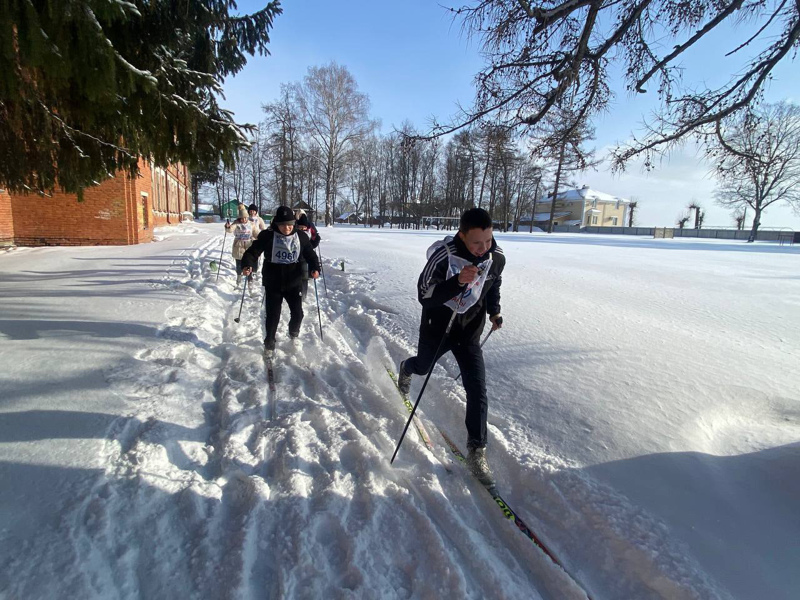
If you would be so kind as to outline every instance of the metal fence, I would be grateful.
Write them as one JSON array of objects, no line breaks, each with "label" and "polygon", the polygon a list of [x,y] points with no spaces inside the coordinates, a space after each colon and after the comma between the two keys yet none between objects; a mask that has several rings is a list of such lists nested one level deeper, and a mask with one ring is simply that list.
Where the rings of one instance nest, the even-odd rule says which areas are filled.
[{"label": "metal fence", "polygon": [[[673,237],[709,239],[744,240],[749,239],[750,230],[722,229],[667,228],[637,227],[578,226],[554,225],[554,232],[565,233],[580,233],[614,235],[653,236],[668,238]],[[773,241],[785,243],[800,243],[800,232],[794,232],[790,230],[760,229],[757,233],[756,240],[761,241]]]}]

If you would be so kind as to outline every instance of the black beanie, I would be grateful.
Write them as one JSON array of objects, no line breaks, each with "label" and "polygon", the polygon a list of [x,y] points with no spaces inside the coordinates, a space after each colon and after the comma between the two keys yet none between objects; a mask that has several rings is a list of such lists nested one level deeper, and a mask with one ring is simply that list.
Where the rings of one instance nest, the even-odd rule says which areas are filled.
[{"label": "black beanie", "polygon": [[255,211],[257,214],[258,212],[258,208],[253,202],[252,204],[248,206],[247,210],[250,211]]},{"label": "black beanie", "polygon": [[301,226],[310,227],[310,223],[308,218],[306,214],[302,214],[297,221],[297,225]]},{"label": "black beanie", "polygon": [[286,206],[280,206],[273,217],[272,222],[273,225],[286,224],[294,224],[295,220],[294,213],[290,207]]}]

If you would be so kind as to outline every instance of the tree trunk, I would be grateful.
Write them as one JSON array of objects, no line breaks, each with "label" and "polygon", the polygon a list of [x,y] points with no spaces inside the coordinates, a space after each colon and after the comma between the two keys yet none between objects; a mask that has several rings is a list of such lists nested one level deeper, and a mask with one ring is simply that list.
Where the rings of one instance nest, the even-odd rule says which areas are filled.
[{"label": "tree trunk", "polygon": [[192,175],[192,192],[194,200],[195,210],[195,216],[199,215],[199,187],[198,178],[196,175]]},{"label": "tree trunk", "polygon": [[550,216],[548,226],[548,233],[553,233],[554,215],[557,197],[564,158],[566,141],[563,141],[561,146],[558,166],[555,181],[555,185],[551,205]]},{"label": "tree trunk", "polygon": [[760,225],[760,216],[762,211],[761,204],[758,199],[755,209],[755,214],[753,222],[751,231],[747,242],[751,243],[755,241],[757,237],[757,232]]},{"label": "tree trunk", "polygon": [[496,199],[496,194],[497,192],[495,187],[496,181],[496,169],[492,168],[492,176],[490,184],[489,211],[490,216],[491,214],[494,219],[494,207]]},{"label": "tree trunk", "polygon": [[482,208],[482,202],[485,185],[487,175],[489,166],[489,157],[487,153],[487,158],[486,165],[484,169],[479,196],[477,208]]},{"label": "tree trunk", "polygon": [[530,228],[529,233],[532,233],[534,225],[535,214],[535,210],[541,182],[541,177],[537,181],[535,190],[533,198],[531,213]]},{"label": "tree trunk", "polygon": [[332,225],[332,205],[333,183],[333,157],[331,153],[329,153],[326,169],[326,179],[325,202],[325,223],[326,227]]}]

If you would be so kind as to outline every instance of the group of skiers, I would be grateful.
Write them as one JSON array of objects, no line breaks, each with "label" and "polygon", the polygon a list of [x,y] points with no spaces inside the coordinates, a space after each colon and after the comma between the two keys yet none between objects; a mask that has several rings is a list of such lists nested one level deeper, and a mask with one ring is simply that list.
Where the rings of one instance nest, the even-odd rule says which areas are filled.
[{"label": "group of skiers", "polygon": [[289,338],[298,338],[304,314],[301,303],[307,292],[307,278],[317,279],[320,271],[320,264],[314,249],[318,246],[321,238],[315,227],[310,222],[304,211],[296,213],[286,206],[279,207],[272,219],[270,226],[266,226],[254,203],[246,209],[240,204],[238,219],[232,223],[225,223],[226,230],[234,235],[232,254],[236,264],[237,286],[241,283],[242,277],[246,277],[246,284],[252,282],[253,272],[257,267],[261,253],[265,254],[262,270],[262,284],[265,289],[266,325],[265,351],[270,354],[274,351],[276,334],[284,298],[290,310]]},{"label": "group of skiers", "polygon": [[[242,258],[245,252],[249,247],[267,227],[262,217],[259,216],[257,206],[253,204],[246,208],[241,203],[238,207],[238,216],[236,220],[232,222],[227,221],[225,225],[226,233],[233,234],[232,256],[235,262],[237,278],[237,286],[241,285],[242,277]],[[252,277],[248,277],[248,282],[252,282]]]},{"label": "group of skiers", "polygon": [[[505,261],[503,253],[494,240],[492,219],[487,211],[473,207],[462,214],[457,234],[436,242],[427,251],[427,262],[419,277],[417,288],[418,299],[422,307],[417,354],[402,361],[399,366],[398,387],[404,395],[410,394],[412,375],[426,375],[446,352],[452,353],[461,371],[466,396],[467,466],[484,485],[491,486],[494,480],[486,458],[488,406],[484,362],[479,338],[489,316],[492,332],[502,327],[500,289]],[[266,312],[265,353],[272,354],[284,299],[290,311],[289,337],[298,338],[304,314],[302,305],[308,278],[317,279],[321,266],[315,250],[321,239],[305,213],[295,213],[290,207],[282,206],[277,209],[269,227],[264,224],[254,204],[246,210],[240,205],[239,219],[225,228],[234,234],[233,256],[236,261],[237,286],[244,275],[250,282],[261,253],[265,255],[262,270],[262,284],[265,288]]]}]

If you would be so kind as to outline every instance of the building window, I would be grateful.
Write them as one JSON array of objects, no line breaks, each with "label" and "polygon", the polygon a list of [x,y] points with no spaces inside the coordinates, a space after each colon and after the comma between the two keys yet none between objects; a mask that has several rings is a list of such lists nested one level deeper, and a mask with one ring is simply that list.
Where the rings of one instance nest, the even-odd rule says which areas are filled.
[{"label": "building window", "polygon": [[612,224],[613,226],[617,226],[618,222],[618,218],[616,217],[612,217]]},{"label": "building window", "polygon": [[158,211],[163,211],[164,193],[162,187],[163,177],[163,173],[160,168],[156,170],[156,196],[155,209]]},{"label": "building window", "polygon": [[595,198],[592,202],[592,208],[597,208],[597,201]]},{"label": "building window", "polygon": [[598,218],[597,216],[593,216],[592,219],[592,225],[596,225],[598,222]]},{"label": "building window", "polygon": [[149,227],[149,212],[147,204],[148,197],[146,193],[142,192],[141,195],[141,216],[142,228],[146,231]]}]

